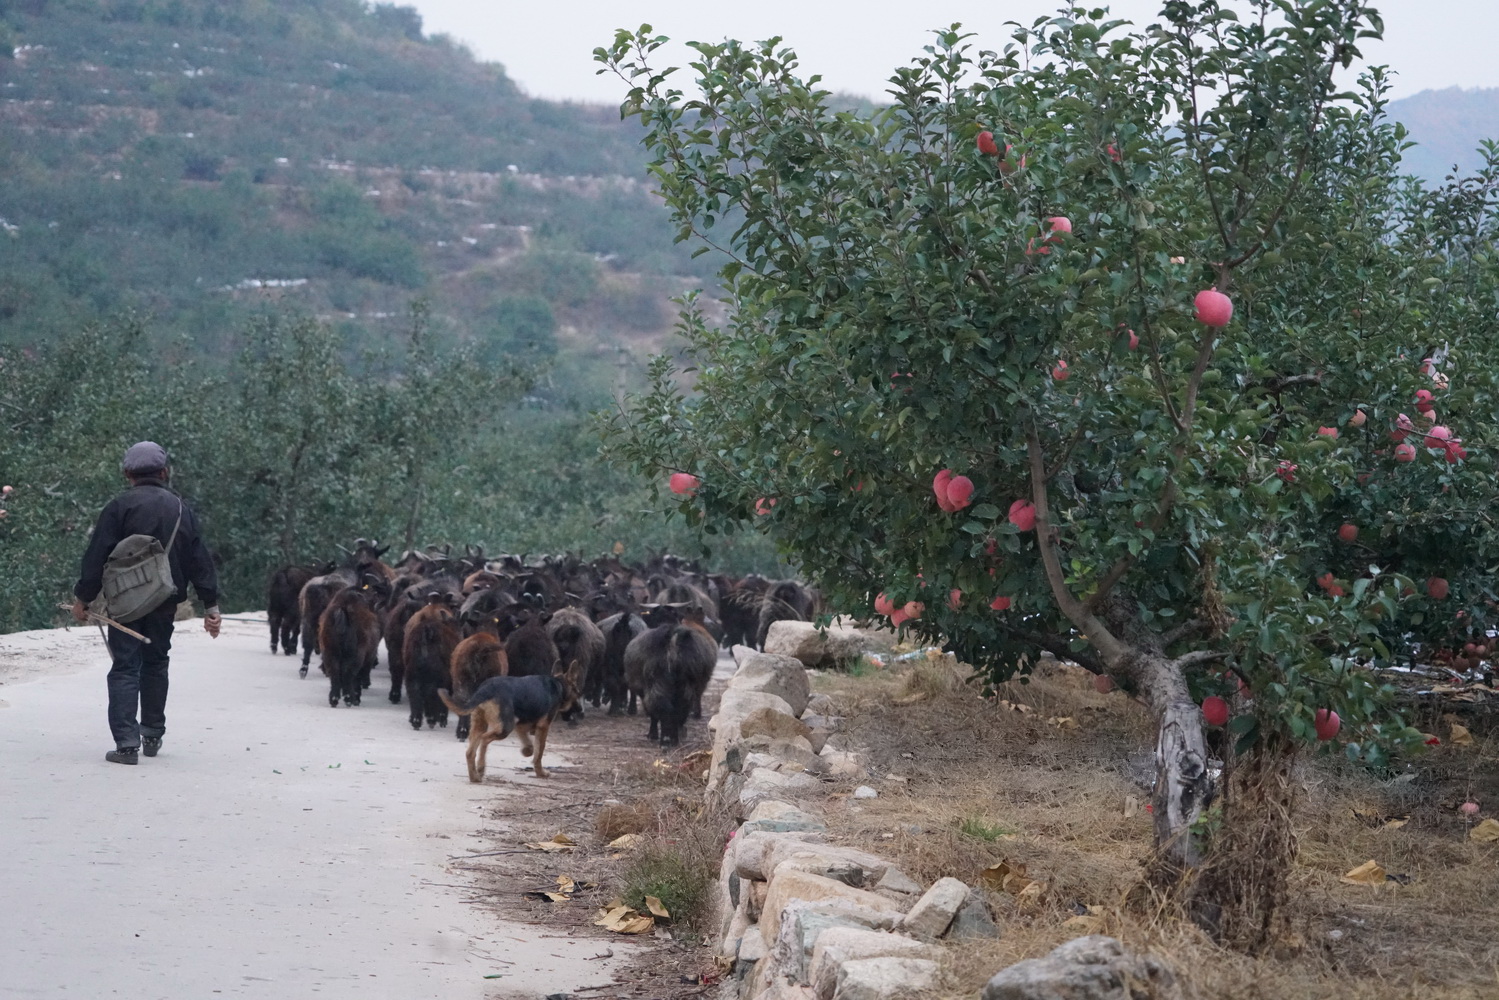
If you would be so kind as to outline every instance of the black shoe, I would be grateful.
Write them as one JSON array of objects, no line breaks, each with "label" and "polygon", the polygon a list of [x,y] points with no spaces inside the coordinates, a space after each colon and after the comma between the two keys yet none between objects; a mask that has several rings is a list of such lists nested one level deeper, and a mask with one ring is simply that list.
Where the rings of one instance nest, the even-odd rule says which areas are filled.
[{"label": "black shoe", "polygon": [[162,743],[162,737],[145,737],[143,740],[142,751],[146,757],[153,757],[157,755]]},{"label": "black shoe", "polygon": [[106,761],[122,764],[134,765],[138,763],[138,748],[132,747],[117,749],[106,753]]}]

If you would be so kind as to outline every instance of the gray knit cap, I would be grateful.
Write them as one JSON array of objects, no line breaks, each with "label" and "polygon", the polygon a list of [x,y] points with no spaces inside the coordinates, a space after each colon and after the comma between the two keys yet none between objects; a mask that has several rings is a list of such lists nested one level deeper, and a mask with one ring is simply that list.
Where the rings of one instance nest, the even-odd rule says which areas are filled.
[{"label": "gray knit cap", "polygon": [[129,474],[136,474],[159,471],[168,467],[168,457],[164,448],[155,442],[143,441],[133,445],[126,451],[122,460],[122,470]]}]

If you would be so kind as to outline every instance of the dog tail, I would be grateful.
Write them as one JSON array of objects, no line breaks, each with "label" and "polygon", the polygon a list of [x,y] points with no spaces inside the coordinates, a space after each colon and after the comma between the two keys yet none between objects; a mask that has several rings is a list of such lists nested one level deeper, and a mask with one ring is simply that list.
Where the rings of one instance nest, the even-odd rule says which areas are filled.
[{"label": "dog tail", "polygon": [[477,705],[470,705],[465,707],[454,701],[447,689],[438,689],[436,693],[440,699],[449,710],[460,716],[469,716]]}]

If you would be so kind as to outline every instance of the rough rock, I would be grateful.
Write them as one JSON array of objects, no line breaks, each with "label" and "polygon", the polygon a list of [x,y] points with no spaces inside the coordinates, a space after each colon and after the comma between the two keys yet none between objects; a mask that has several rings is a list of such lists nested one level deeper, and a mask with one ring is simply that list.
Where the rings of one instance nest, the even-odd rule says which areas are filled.
[{"label": "rough rock", "polygon": [[860,785],[853,791],[853,798],[858,799],[872,799],[877,798],[879,794],[877,790],[870,786],[866,785]]},{"label": "rough rock", "polygon": [[768,708],[782,712],[795,718],[797,713],[793,712],[790,703],[776,695],[760,691],[730,688],[723,690],[717,712],[709,721],[709,727],[713,732],[733,738],[739,735],[738,724],[755,709]]},{"label": "rough rock", "polygon": [[820,668],[834,667],[843,662],[855,659],[867,652],[888,649],[887,643],[856,628],[846,625],[829,625],[824,631],[812,623],[788,620],[772,623],[765,642],[765,652],[794,657],[807,667]]},{"label": "rough rock", "polygon": [[800,737],[789,739],[774,738],[762,734],[734,741],[726,746],[724,757],[725,767],[731,772],[742,772],[748,757],[758,754],[766,754],[800,764],[803,770],[814,773],[825,773],[829,768],[829,762],[820,756],[814,746],[808,739]]},{"label": "rough rock", "polygon": [[776,739],[809,738],[812,729],[791,714],[769,707],[761,707],[753,710],[739,721],[739,738],[746,739],[759,735],[763,735]]},{"label": "rough rock", "polygon": [[838,970],[845,962],[878,957],[898,957],[937,960],[938,954],[934,947],[902,935],[855,927],[828,927],[817,938],[809,968],[809,980],[819,1000],[831,1000],[836,988]]},{"label": "rough rock", "polygon": [[745,962],[756,962],[766,957],[769,951],[758,925],[750,925],[744,931],[738,943],[737,954],[738,961]]},{"label": "rough rock", "polygon": [[1043,958],[1023,961],[1004,969],[992,978],[982,992],[982,1000],[1182,1000],[1183,995],[1172,968],[1161,960],[1128,952],[1118,940],[1102,935],[1092,935],[1068,941]]},{"label": "rough rock", "polygon": [[921,940],[934,940],[946,931],[957,912],[968,899],[969,887],[958,878],[944,877],[933,884],[921,898],[913,905],[902,922],[901,929]]},{"label": "rough rock", "polygon": [[742,660],[727,689],[739,691],[757,691],[781,697],[791,707],[793,716],[801,716],[811,696],[809,679],[803,662],[792,657],[767,652],[752,654]]},{"label": "rough rock", "polygon": [[726,852],[726,861],[731,853],[733,868],[740,878],[767,881],[776,867],[771,860],[771,850],[781,844],[792,844],[804,846],[814,845],[822,838],[819,833],[808,831],[782,832],[753,831],[747,834],[742,833],[734,838],[733,852]]},{"label": "rough rock", "polygon": [[875,885],[876,890],[892,892],[903,895],[916,895],[922,892],[921,886],[902,871],[891,865]]},{"label": "rough rock", "polygon": [[836,779],[845,780],[852,780],[861,777],[865,774],[865,770],[854,754],[827,745],[818,753],[826,762],[825,773]]},{"label": "rough rock", "polygon": [[827,826],[821,819],[784,801],[776,799],[767,799],[760,802],[753,808],[739,829],[738,837],[758,832],[826,832]]},{"label": "rough rock", "polygon": [[760,802],[782,799],[789,794],[807,793],[820,789],[822,784],[818,778],[804,773],[784,774],[764,769],[759,769],[748,775],[738,797],[741,815],[749,815]]},{"label": "rough rock", "polygon": [[876,855],[847,846],[791,840],[783,840],[770,845],[764,856],[765,871],[772,873],[781,870],[783,866],[822,875],[858,888],[873,888],[891,867],[889,861]]},{"label": "rough rock", "polygon": [[811,696],[805,709],[803,715],[810,713],[822,716],[833,716],[837,711],[837,705],[833,698],[826,694],[818,693]]},{"label": "rough rock", "polygon": [[939,966],[936,961],[914,958],[879,957],[849,961],[839,968],[832,1000],[906,1000],[921,991],[934,989],[938,983]]},{"label": "rough rock", "polygon": [[947,938],[954,940],[971,940],[996,939],[1001,936],[1001,932],[981,894],[975,890],[971,890],[967,898],[955,915],[947,931]]},{"label": "rough rock", "polygon": [[721,939],[718,951],[719,956],[732,960],[739,954],[743,937],[752,926],[747,915],[742,908],[736,908],[733,912],[728,928]]},{"label": "rough rock", "polygon": [[747,880],[741,883],[741,891],[744,901],[744,907],[751,923],[758,923],[763,915],[766,902],[768,898],[769,886],[767,882]]},{"label": "rough rock", "polygon": [[755,995],[753,1000],[815,1000],[814,996],[809,987],[785,983],[780,983],[771,986]]},{"label": "rough rock", "polygon": [[892,914],[880,913],[839,900],[794,900],[785,907],[775,940],[771,947],[770,960],[773,973],[795,983],[809,983],[812,956],[822,934],[831,930],[854,928],[869,931],[890,926],[893,922]]},{"label": "rough rock", "polygon": [[841,882],[808,872],[778,868],[772,875],[760,919],[763,933],[770,939],[777,938],[783,910],[794,901],[800,900],[810,902],[829,901],[889,916],[892,927],[903,911],[898,903],[872,892],[851,887]]}]

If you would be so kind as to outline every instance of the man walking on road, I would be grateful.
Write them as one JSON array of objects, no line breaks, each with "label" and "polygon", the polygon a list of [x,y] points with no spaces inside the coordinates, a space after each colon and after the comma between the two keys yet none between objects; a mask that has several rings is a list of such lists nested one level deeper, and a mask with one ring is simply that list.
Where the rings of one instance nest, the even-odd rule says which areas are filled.
[{"label": "man walking on road", "polygon": [[168,687],[168,658],[176,608],[185,599],[189,581],[206,608],[203,629],[216,639],[221,628],[216,571],[194,514],[168,486],[170,470],[166,451],[157,443],[146,441],[130,446],[122,461],[122,471],[132,486],[104,507],[83,557],[72,613],[79,623],[91,620],[88,605],[100,595],[106,562],[120,542],[133,534],[153,535],[167,551],[175,594],[130,623],[149,643],[110,626],[107,641],[113,664],[108,676],[109,703],[108,718],[117,749],[106,753],[107,761],[136,765],[141,748],[149,758],[157,755],[165,730],[165,709]]}]

